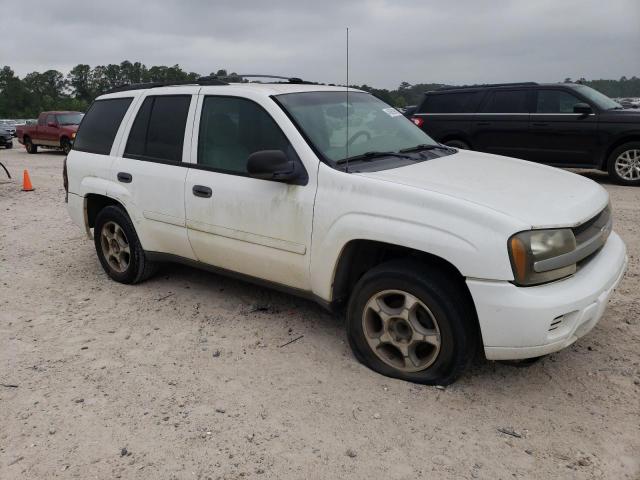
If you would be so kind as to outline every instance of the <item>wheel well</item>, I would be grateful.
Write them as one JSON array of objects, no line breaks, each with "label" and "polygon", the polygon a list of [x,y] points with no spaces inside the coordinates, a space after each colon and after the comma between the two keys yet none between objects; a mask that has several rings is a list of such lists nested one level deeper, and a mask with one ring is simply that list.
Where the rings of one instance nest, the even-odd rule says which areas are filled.
[{"label": "wheel well", "polygon": [[95,220],[99,212],[106,207],[112,205],[122,206],[120,203],[112,198],[103,195],[95,194],[90,194],[86,196],[85,205],[85,209],[87,225],[87,228],[93,228],[95,225]]},{"label": "wheel well", "polygon": [[411,258],[438,271],[449,275],[463,283],[468,293],[468,289],[463,276],[455,266],[440,257],[424,252],[406,247],[370,240],[351,240],[343,249],[339,259],[334,276],[332,291],[332,298],[334,302],[343,302],[348,299],[352,289],[361,277],[372,268],[387,261],[407,258]]},{"label": "wheel well", "polygon": [[467,301],[473,315],[473,320],[478,330],[478,336],[480,340],[479,351],[483,351],[481,331],[473,299],[466,283],[465,278],[455,266],[446,260],[435,255],[406,247],[376,241],[364,240],[351,240],[343,249],[336,268],[332,289],[332,300],[331,305],[333,309],[338,310],[345,305],[355,285],[364,274],[372,268],[387,261],[408,258],[436,271],[440,275],[446,275],[453,280],[459,286],[462,298]]},{"label": "wheel well", "polygon": [[602,161],[602,169],[605,170],[608,168],[608,164],[609,158],[612,152],[617,148],[622,145],[626,143],[633,142],[640,142],[640,135],[635,135],[633,136],[625,137],[616,141],[611,145],[609,147],[606,152]]},{"label": "wheel well", "polygon": [[470,148],[474,148],[473,147],[470,141],[463,136],[461,135],[457,135],[454,134],[443,137],[440,143],[444,144],[445,143],[452,140],[457,140],[463,142],[469,146]]}]

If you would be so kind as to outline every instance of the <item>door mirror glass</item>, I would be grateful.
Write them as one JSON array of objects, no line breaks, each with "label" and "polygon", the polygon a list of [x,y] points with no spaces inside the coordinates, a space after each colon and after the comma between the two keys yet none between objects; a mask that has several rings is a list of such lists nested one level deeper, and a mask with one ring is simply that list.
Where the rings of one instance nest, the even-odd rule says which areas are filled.
[{"label": "door mirror glass", "polygon": [[251,177],[269,180],[280,181],[292,183],[299,176],[294,161],[289,159],[283,151],[279,150],[262,150],[252,153],[247,160],[247,171]]},{"label": "door mirror glass", "polygon": [[579,114],[588,114],[592,113],[592,109],[590,105],[586,103],[578,103],[573,106],[573,112]]}]

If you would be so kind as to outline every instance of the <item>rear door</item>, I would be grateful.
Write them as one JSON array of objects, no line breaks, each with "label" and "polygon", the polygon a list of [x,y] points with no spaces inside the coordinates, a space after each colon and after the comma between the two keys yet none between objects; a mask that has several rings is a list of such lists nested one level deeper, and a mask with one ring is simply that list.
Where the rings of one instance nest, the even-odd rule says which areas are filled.
[{"label": "rear door", "polygon": [[577,114],[573,112],[574,105],[578,103],[588,103],[565,89],[549,88],[538,88],[536,92],[535,103],[536,107],[530,118],[531,140],[531,159],[538,162],[567,166],[576,165],[587,165],[595,163],[598,146],[597,130],[598,126],[596,113],[586,114]]},{"label": "rear door", "polygon": [[171,87],[169,95],[151,90],[138,99],[136,115],[132,116],[112,168],[112,182],[131,216],[145,251],[166,253],[192,259],[193,253],[188,241],[185,223],[184,190],[191,144],[191,135],[197,90],[193,87]]},{"label": "rear door", "polygon": [[[473,114],[482,95],[481,91],[463,92],[449,91],[440,93],[436,92],[427,94],[423,102],[412,115],[414,123],[420,126],[426,133],[439,142],[444,142],[454,139],[470,143]],[[421,119],[417,123],[415,118]]]},{"label": "rear door", "polygon": [[527,89],[491,89],[487,93],[478,111],[474,116],[472,142],[473,148],[480,151],[519,158],[530,159],[529,146],[530,142],[529,133],[529,113],[531,108],[533,93]]},{"label": "rear door", "polygon": [[41,130],[39,129],[38,141],[37,143],[50,146],[54,146],[58,145],[57,139],[58,137],[58,131],[59,129],[56,114],[48,114],[45,120],[44,125]]}]

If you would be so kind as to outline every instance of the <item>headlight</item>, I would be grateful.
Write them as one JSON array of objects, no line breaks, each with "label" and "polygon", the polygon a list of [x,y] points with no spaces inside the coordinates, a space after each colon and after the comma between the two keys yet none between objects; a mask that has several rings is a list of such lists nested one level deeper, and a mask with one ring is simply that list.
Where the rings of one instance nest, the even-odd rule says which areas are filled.
[{"label": "headlight", "polygon": [[512,236],[508,243],[510,257],[516,284],[523,286],[529,286],[549,282],[563,278],[576,272],[576,264],[566,265],[559,268],[551,269],[543,266],[553,262],[540,262],[572,252],[576,249],[576,239],[571,229],[557,229],[555,230],[534,230],[521,232]]},{"label": "headlight", "polygon": [[75,139],[76,135],[76,132],[73,132],[71,135],[71,139]]}]

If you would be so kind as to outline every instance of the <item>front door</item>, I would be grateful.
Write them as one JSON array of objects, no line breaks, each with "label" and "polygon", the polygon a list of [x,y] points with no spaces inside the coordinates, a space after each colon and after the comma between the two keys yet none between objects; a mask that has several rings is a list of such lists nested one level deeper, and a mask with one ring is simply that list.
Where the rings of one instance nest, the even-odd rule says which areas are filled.
[{"label": "front door", "polygon": [[585,102],[568,91],[557,89],[540,89],[537,91],[536,108],[530,118],[530,123],[532,146],[532,160],[540,162],[565,166],[590,164],[595,163],[596,153],[598,146],[597,128],[598,124],[597,117],[594,113],[588,114],[577,114],[572,110],[575,104]]},{"label": "front door", "polygon": [[198,154],[191,161],[197,165],[189,169],[186,180],[185,199],[188,236],[195,254],[200,261],[220,268],[302,290],[309,290],[309,261],[316,172],[308,172],[309,179],[305,185],[296,185],[249,177],[246,168],[248,155],[259,150],[283,150],[291,160],[300,161],[289,140],[263,106],[246,98],[219,96],[201,96],[196,117],[200,118],[199,127],[192,150]]}]

